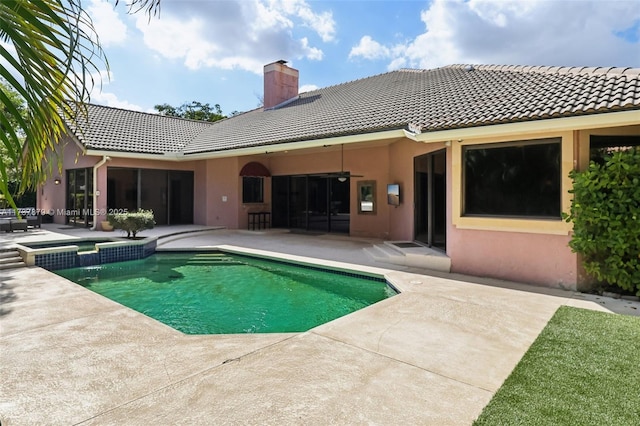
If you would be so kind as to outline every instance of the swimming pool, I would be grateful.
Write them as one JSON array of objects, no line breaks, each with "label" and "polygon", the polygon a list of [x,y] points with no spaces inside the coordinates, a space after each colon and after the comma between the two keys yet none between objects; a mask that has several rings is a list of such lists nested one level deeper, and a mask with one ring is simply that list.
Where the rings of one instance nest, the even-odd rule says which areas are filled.
[{"label": "swimming pool", "polygon": [[145,259],[54,271],[60,275],[106,297],[164,323],[186,334],[222,334],[247,333],[301,332],[345,315],[397,294],[384,278],[274,261],[216,251],[217,252],[157,253]]}]

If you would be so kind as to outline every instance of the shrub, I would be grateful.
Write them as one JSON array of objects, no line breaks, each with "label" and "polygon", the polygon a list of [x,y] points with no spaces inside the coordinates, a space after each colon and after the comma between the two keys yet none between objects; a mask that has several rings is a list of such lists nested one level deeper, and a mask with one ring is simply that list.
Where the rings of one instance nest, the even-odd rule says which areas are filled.
[{"label": "shrub", "polygon": [[640,149],[633,148],[628,150],[620,150],[606,156],[603,164],[591,162],[587,170],[582,172],[572,171],[570,175],[574,185],[570,192],[574,194],[570,212],[565,218],[569,222],[573,222],[574,230],[572,238],[569,244],[573,251],[582,255],[585,271],[597,279],[640,295],[640,225],[638,221],[640,217]]},{"label": "shrub", "polygon": [[111,214],[107,215],[107,219],[114,228],[123,230],[127,232],[127,238],[135,238],[138,232],[140,232],[146,229],[152,229],[155,224],[153,212],[152,210],[146,210],[140,209],[136,212],[132,212]]}]

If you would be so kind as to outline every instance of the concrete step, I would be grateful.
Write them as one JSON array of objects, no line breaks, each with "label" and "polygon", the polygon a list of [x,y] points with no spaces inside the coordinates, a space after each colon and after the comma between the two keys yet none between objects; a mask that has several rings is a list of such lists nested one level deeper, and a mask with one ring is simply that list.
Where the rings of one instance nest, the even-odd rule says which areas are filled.
[{"label": "concrete step", "polygon": [[2,264],[13,263],[22,261],[22,260],[21,256],[17,255],[13,255],[15,256],[7,257],[1,257],[0,260],[0,265]]},{"label": "concrete step", "polygon": [[0,259],[13,257],[15,256],[19,256],[19,252],[17,250],[13,249],[6,249],[1,251],[0,252]]},{"label": "concrete step", "polygon": [[18,250],[14,249],[3,249],[0,253],[0,270],[5,269],[10,269],[22,267],[26,266]]},{"label": "concrete step", "polygon": [[[446,254],[425,246],[418,243],[404,242],[393,242],[387,241],[383,244],[379,244],[369,247],[363,249],[367,255],[377,262],[399,265],[415,268],[432,270],[442,272],[450,272],[451,266],[451,260]],[[400,246],[396,243],[401,243]]]},{"label": "concrete step", "polygon": [[0,264],[0,270],[12,269],[26,267],[26,265],[21,259],[20,262],[8,263],[6,263]]}]

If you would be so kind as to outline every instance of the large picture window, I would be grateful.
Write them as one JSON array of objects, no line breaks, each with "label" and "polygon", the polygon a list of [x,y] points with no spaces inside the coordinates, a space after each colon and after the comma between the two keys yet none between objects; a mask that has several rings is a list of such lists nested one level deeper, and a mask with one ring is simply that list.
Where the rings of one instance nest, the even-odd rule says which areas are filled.
[{"label": "large picture window", "polygon": [[263,177],[248,177],[246,176],[242,178],[243,180],[243,190],[242,195],[243,203],[263,203],[264,199],[263,190]]},{"label": "large picture window", "polygon": [[561,140],[553,139],[522,141],[508,144],[492,144],[463,147],[464,199],[464,216],[494,216],[544,218],[561,218]]}]

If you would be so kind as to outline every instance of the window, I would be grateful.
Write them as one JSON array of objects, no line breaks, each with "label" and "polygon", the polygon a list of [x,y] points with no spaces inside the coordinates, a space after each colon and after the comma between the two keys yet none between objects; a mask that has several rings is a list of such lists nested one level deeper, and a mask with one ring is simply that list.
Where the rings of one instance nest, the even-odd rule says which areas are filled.
[{"label": "window", "polygon": [[631,148],[640,146],[640,136],[606,136],[592,135],[590,138],[590,160],[602,165],[605,161],[605,156],[619,150],[626,150]]},{"label": "window", "polygon": [[524,141],[508,144],[493,144],[463,147],[463,166],[464,214],[468,216],[497,216],[512,217],[561,218],[561,143],[559,138],[531,141]]},{"label": "window", "polygon": [[243,177],[243,193],[242,197],[243,203],[262,203],[264,198],[263,193],[263,177]]}]

